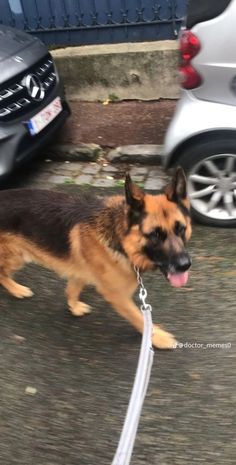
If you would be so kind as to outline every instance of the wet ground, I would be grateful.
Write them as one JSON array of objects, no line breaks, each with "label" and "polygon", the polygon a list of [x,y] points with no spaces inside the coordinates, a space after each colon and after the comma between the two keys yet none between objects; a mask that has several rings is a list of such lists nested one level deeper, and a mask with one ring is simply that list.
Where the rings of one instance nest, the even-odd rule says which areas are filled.
[{"label": "wet ground", "polygon": [[[18,281],[32,288],[35,294],[33,298],[22,301],[15,300],[0,288],[1,317],[0,334],[0,462],[5,465],[107,465],[111,463],[118,442],[135,373],[140,343],[140,337],[131,326],[115,314],[93,289],[86,289],[83,299],[93,306],[93,313],[80,319],[71,316],[67,309],[64,294],[64,283],[52,273],[31,265],[18,274]],[[176,335],[178,340],[184,346],[168,352],[156,351],[150,384],[142,415],[132,460],[132,465],[187,465],[191,464],[218,465],[235,465],[236,449],[235,437],[236,429],[236,388],[236,336],[235,321],[236,269],[235,230],[212,229],[196,225],[189,248],[193,259],[191,278],[186,288],[173,290],[159,273],[147,274],[144,279],[148,292],[148,300],[153,306],[154,320]],[[64,189],[80,190],[77,186],[64,186]]]}]

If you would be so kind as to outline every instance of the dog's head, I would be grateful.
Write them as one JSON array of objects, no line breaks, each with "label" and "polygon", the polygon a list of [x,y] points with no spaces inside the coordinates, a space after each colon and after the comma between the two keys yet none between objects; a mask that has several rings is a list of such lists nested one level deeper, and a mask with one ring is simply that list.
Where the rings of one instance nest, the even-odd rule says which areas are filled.
[{"label": "dog's head", "polygon": [[157,195],[146,194],[142,189],[133,183],[129,175],[126,175],[125,188],[127,207],[127,233],[123,242],[123,247],[132,264],[143,270],[159,268],[174,287],[179,287],[187,283],[188,277],[188,270],[191,265],[191,260],[185,246],[191,235],[191,223],[189,211],[189,201],[187,197],[186,180],[185,175],[182,168],[177,168],[170,184],[166,186],[163,192]]}]

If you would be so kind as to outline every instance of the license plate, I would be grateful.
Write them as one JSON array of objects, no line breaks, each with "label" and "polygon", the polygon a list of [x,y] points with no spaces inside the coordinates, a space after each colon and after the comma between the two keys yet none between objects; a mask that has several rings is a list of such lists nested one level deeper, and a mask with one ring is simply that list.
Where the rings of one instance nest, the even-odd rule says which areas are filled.
[{"label": "license plate", "polygon": [[33,136],[37,134],[45,128],[62,110],[62,106],[61,102],[60,97],[56,97],[53,101],[37,114],[27,122],[27,126],[30,133]]}]

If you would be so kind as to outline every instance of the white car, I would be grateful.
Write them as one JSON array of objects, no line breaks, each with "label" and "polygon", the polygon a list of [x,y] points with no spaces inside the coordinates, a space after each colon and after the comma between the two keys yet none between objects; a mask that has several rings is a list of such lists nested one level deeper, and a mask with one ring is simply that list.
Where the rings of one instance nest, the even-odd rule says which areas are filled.
[{"label": "white car", "polygon": [[190,0],[186,20],[186,27],[182,30],[180,36],[181,72],[182,93],[175,113],[166,134],[164,152],[164,166],[168,168],[179,164],[184,168],[188,178],[188,188],[191,200],[192,211],[195,218],[203,223],[220,226],[236,226],[236,46],[236,0]]}]

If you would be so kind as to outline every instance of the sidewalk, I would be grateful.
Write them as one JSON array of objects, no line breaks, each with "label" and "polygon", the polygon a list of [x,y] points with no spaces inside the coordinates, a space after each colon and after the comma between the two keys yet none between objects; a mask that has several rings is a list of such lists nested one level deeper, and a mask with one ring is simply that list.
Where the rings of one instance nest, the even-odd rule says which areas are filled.
[{"label": "sidewalk", "polygon": [[[157,156],[153,157],[150,162],[145,152],[144,144],[153,144],[157,146],[163,143],[165,131],[176,106],[176,101],[166,100],[151,102],[129,101],[108,104],[84,102],[70,102],[72,113],[66,124],[54,141],[54,145],[44,152],[44,159],[36,159],[30,164],[26,166],[11,179],[11,187],[51,188],[67,184],[83,186],[90,185],[95,187],[108,188],[123,187],[125,175],[129,171],[133,180],[146,189],[151,191],[161,189],[168,179],[161,166]],[[119,154],[115,164],[109,161],[108,153],[117,146],[141,144],[141,163],[134,163],[130,155],[123,161]],[[85,161],[81,161],[81,157],[77,157],[76,152],[80,150],[81,144],[88,144],[89,148],[92,144],[96,144],[95,149],[91,147],[91,154],[85,156]],[[93,155],[97,150],[97,145],[103,148],[98,159]]]},{"label": "sidewalk", "polygon": [[148,102],[134,101],[127,101],[106,104],[94,102],[70,102],[70,106],[72,111],[72,115],[67,121],[59,136],[58,142],[64,144],[94,143],[106,148],[113,148],[121,145],[140,144],[162,144],[167,126],[173,114],[176,104],[176,100],[161,100]]},{"label": "sidewalk", "polygon": [[128,171],[135,182],[149,191],[161,189],[168,182],[168,176],[163,170],[161,166],[154,165],[145,165],[121,163],[115,165],[107,162],[103,157],[96,162],[72,162],[66,161],[62,162],[58,162],[48,159],[33,162],[23,169],[17,172],[11,179],[10,187],[22,187],[48,189],[56,187],[62,187],[66,185],[88,186],[104,188],[110,188],[123,187],[125,175]]}]

